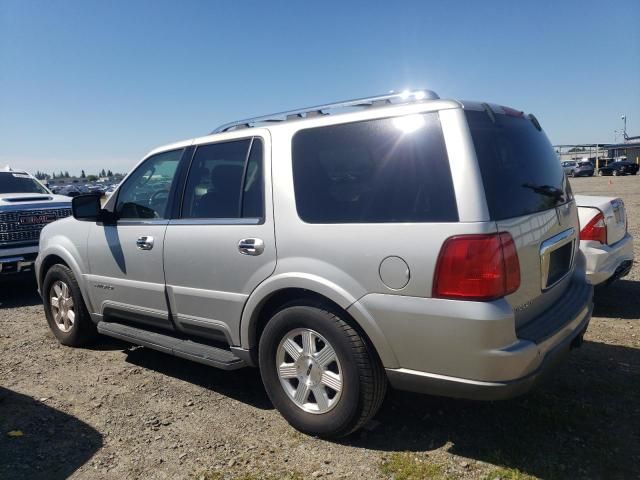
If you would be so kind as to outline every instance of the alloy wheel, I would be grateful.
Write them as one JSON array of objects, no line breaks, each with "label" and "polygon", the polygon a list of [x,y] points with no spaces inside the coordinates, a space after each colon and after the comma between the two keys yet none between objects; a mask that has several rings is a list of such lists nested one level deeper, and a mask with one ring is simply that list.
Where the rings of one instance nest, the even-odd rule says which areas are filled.
[{"label": "alloy wheel", "polygon": [[284,336],[276,351],[276,366],[281,384],[287,395],[294,404],[305,412],[316,414],[322,414],[331,410],[338,402],[343,389],[343,371],[336,353],[332,345],[320,334],[312,329],[300,328],[291,331]]},{"label": "alloy wheel", "polygon": [[51,313],[55,324],[62,332],[68,333],[73,327],[75,319],[74,303],[69,286],[64,282],[60,280],[56,280],[52,285],[49,292]]}]

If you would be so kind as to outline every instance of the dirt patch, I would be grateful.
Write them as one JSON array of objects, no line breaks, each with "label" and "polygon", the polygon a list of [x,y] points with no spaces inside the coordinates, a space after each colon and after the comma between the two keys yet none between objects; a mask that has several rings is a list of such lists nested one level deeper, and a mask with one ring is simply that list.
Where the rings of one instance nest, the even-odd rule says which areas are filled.
[{"label": "dirt patch", "polygon": [[[640,270],[635,266],[628,278],[598,293],[595,313],[582,348],[573,352],[549,381],[522,398],[503,402],[479,403],[391,392],[379,414],[364,430],[340,442],[327,442],[296,433],[270,405],[256,370],[225,372],[108,339],[89,349],[62,348],[49,332],[33,282],[4,282],[0,290],[0,478],[193,478],[398,478],[530,478],[637,478],[640,453]],[[640,176],[631,177],[571,179],[574,192],[621,196],[626,203],[632,235],[640,239]],[[640,240],[636,240],[636,258],[640,258]],[[20,430],[21,436],[7,435]]]}]

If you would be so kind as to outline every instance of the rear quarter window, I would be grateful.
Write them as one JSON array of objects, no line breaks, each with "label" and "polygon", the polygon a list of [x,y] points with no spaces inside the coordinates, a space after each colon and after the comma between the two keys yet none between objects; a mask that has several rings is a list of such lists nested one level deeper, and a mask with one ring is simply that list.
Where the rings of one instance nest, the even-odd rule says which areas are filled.
[{"label": "rear quarter window", "polygon": [[500,220],[517,217],[550,209],[567,202],[572,198],[571,189],[557,156],[544,131],[538,130],[530,120],[523,116],[495,115],[493,121],[485,111],[466,110],[465,114],[468,122],[484,186],[487,203],[492,220]]},{"label": "rear quarter window", "polygon": [[294,187],[297,212],[301,219],[308,223],[375,223],[398,222],[452,222],[459,221],[450,169],[438,116],[435,112],[301,130],[295,134],[292,144]]}]

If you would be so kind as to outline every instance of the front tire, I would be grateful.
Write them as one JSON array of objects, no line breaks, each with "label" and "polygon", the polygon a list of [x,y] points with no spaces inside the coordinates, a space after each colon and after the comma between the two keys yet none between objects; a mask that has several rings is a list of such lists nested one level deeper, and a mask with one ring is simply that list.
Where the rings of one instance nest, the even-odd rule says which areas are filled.
[{"label": "front tire", "polygon": [[46,318],[52,332],[61,344],[74,347],[84,346],[94,341],[97,336],[97,329],[90,316],[85,304],[76,279],[72,271],[66,265],[56,264],[48,270],[43,281],[42,292]]},{"label": "front tire", "polygon": [[335,438],[348,435],[362,426],[377,412],[385,396],[387,384],[384,370],[377,356],[367,341],[339,315],[322,306],[290,305],[277,312],[268,322],[260,339],[259,350],[259,360],[262,379],[269,398],[286,420],[296,429],[307,434],[327,438]]}]

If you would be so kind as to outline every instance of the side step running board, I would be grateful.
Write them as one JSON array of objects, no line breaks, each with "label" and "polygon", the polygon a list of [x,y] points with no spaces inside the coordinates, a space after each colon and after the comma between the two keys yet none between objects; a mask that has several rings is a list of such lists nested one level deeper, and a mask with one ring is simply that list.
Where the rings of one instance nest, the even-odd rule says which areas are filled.
[{"label": "side step running board", "polygon": [[174,337],[169,335],[153,332],[119,323],[100,321],[97,325],[98,332],[102,334],[176,356],[225,370],[234,370],[246,366],[245,362],[228,350]]}]

